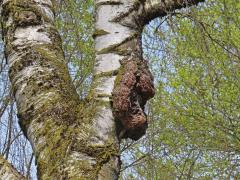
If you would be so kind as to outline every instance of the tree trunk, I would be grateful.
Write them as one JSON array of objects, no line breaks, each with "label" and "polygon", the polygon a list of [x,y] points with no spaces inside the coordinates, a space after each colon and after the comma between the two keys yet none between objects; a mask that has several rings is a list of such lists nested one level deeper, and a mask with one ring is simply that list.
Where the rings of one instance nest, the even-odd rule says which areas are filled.
[{"label": "tree trunk", "polygon": [[201,0],[176,1],[138,0],[95,0],[96,10],[96,31],[94,35],[96,44],[96,64],[92,89],[85,101],[81,102],[74,88],[69,75],[61,46],[61,39],[54,25],[53,1],[47,0],[4,0],[2,4],[2,23],[6,57],[10,67],[9,74],[17,103],[19,122],[24,133],[31,143],[36,157],[38,179],[118,179],[120,167],[119,142],[121,138],[131,138],[137,140],[146,132],[147,124],[144,108],[146,101],[154,95],[153,80],[146,63],[142,58],[141,37],[143,26],[156,16],[164,16],[168,11],[188,5],[195,4]]}]

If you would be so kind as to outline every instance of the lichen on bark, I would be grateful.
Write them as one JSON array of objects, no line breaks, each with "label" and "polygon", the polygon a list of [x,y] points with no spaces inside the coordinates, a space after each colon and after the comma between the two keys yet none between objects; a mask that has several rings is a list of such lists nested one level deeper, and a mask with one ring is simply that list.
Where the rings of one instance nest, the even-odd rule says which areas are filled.
[{"label": "lichen on bark", "polygon": [[[104,125],[96,124],[95,121],[106,107],[95,101],[94,97],[81,101],[72,83],[61,46],[61,39],[54,25],[54,16],[52,10],[52,2],[47,0],[5,0],[2,6],[2,16],[3,32],[5,44],[5,51],[9,66],[9,76],[12,83],[13,91],[16,101],[20,126],[26,136],[31,142],[36,158],[38,179],[95,179],[99,176],[99,172],[104,173],[103,168],[109,161],[112,167],[116,166],[115,159],[118,159],[118,142],[115,141],[114,126],[111,124],[106,131]],[[97,132],[103,133],[100,136]]]},{"label": "lichen on bark", "polygon": [[9,162],[5,159],[4,158],[1,154],[0,156],[0,179],[7,180],[26,180],[27,178],[20,174]]}]

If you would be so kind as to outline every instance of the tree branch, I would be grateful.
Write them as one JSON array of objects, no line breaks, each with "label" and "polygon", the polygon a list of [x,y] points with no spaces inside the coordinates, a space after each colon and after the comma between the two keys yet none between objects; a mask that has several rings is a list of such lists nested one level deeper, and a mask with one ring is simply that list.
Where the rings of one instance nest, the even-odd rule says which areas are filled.
[{"label": "tree branch", "polygon": [[194,5],[196,5],[200,2],[204,2],[206,0],[145,0],[144,5],[143,3],[144,8],[145,18],[145,23],[147,23],[153,19],[158,17],[162,17],[166,15],[169,12],[186,7]]}]

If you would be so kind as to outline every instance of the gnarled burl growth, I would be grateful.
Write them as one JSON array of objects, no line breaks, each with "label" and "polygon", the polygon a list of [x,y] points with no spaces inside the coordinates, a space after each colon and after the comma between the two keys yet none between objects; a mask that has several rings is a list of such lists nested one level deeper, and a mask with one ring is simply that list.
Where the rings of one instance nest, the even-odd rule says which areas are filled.
[{"label": "gnarled burl growth", "polygon": [[144,59],[141,59],[137,57],[131,57],[121,60],[121,69],[119,77],[115,83],[115,87],[113,91],[113,114],[115,118],[119,121],[118,133],[120,138],[130,138],[134,140],[137,140],[142,137],[145,133],[148,126],[146,114],[144,112],[144,107],[147,101],[148,100],[153,97],[155,93],[153,81],[153,77],[148,68],[147,63]]}]

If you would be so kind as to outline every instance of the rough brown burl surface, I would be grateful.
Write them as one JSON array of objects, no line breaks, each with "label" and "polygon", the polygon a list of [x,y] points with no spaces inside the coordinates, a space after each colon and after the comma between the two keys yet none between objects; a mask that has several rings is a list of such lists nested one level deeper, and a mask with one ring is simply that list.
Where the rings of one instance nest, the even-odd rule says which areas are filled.
[{"label": "rough brown burl surface", "polygon": [[117,78],[113,92],[113,112],[114,116],[118,123],[118,133],[121,138],[130,138],[134,140],[137,140],[142,137],[145,133],[148,126],[146,114],[144,112],[144,107],[147,101],[148,100],[153,97],[155,93],[153,81],[153,77],[151,73],[148,68],[146,61],[137,57],[133,57],[126,59],[121,60],[121,69]]}]

